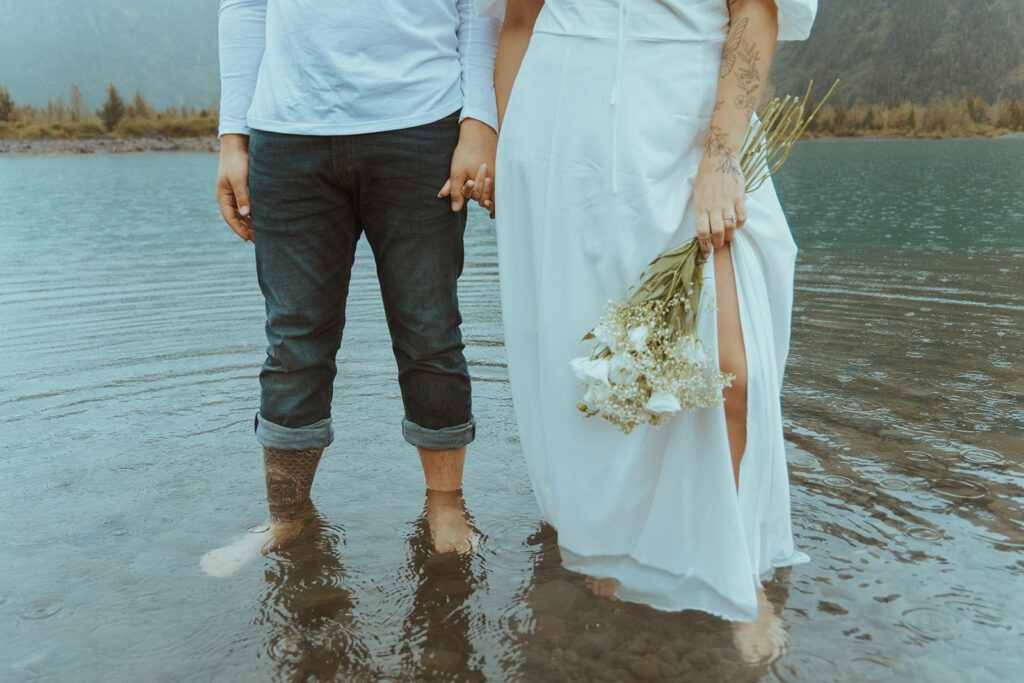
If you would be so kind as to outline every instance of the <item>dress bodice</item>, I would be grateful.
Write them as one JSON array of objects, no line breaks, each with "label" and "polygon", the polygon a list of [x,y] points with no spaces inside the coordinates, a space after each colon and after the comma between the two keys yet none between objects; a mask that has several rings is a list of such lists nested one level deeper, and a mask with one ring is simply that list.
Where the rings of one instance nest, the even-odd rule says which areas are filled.
[{"label": "dress bodice", "polygon": [[[671,40],[711,42],[724,40],[729,26],[728,0],[545,0],[545,6],[537,20],[534,30],[540,32],[601,37],[625,37],[644,40]],[[776,0],[779,16],[779,40],[802,40],[808,36],[817,10],[817,0]],[[481,14],[503,16],[505,0],[476,0]]]}]

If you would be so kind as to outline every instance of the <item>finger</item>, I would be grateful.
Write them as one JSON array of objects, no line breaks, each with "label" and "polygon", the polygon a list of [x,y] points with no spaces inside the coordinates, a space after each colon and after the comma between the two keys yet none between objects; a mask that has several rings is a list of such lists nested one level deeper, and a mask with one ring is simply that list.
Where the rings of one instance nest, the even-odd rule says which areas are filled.
[{"label": "finger", "polygon": [[222,192],[218,194],[218,204],[222,217],[229,227],[241,238],[246,241],[251,241],[251,228],[242,220],[239,217],[236,210],[234,197],[229,193]]},{"label": "finger", "polygon": [[445,183],[439,192],[437,196],[440,198],[450,196],[451,181],[450,177]]},{"label": "finger", "polygon": [[480,205],[489,210],[493,209],[493,181],[488,175],[483,182],[483,187],[479,201]]},{"label": "finger", "polygon": [[487,164],[485,162],[480,165],[474,180],[474,194],[473,199],[480,202],[484,199],[484,193],[487,186]]},{"label": "finger", "polygon": [[712,243],[711,239],[710,220],[707,212],[702,210],[698,210],[696,216],[696,226],[697,238],[701,252],[706,257],[711,253]]},{"label": "finger", "polygon": [[252,229],[246,222],[239,218],[238,214],[234,209],[234,200],[220,203],[220,215],[229,228],[241,238],[247,242],[252,242]]},{"label": "finger", "polygon": [[732,209],[727,209],[723,215],[724,237],[724,243],[729,243],[732,241],[736,226],[737,219],[735,214]]},{"label": "finger", "polygon": [[725,242],[724,237],[724,222],[720,211],[713,211],[710,215],[710,220],[711,238],[714,248],[719,248],[723,246]]},{"label": "finger", "polygon": [[746,222],[747,218],[747,213],[745,207],[745,201],[741,198],[735,203],[736,225],[736,229],[742,228]]},{"label": "finger", "polygon": [[238,215],[244,218],[250,217],[251,212],[251,207],[247,187],[247,178],[229,178],[229,180],[237,209]]},{"label": "finger", "polygon": [[463,206],[464,195],[463,194],[463,184],[464,178],[457,178],[453,176],[450,180],[450,194],[452,211],[457,212],[461,210]]}]

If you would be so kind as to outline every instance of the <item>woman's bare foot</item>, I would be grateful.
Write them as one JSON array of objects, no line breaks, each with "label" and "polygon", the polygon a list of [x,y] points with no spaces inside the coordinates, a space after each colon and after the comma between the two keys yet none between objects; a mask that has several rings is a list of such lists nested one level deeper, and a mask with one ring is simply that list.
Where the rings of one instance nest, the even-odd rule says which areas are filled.
[{"label": "woman's bare foot", "polygon": [[434,548],[437,553],[452,553],[466,554],[474,552],[479,540],[479,534],[470,526],[468,514],[460,491],[436,491],[427,489],[425,516]]},{"label": "woman's bare foot", "polygon": [[592,591],[595,595],[617,601],[619,600],[615,594],[616,583],[614,579],[608,578],[598,578],[590,576],[585,576],[585,582],[588,589]]},{"label": "woman's bare foot", "polygon": [[753,622],[732,622],[733,642],[744,662],[750,665],[758,665],[770,663],[784,654],[787,648],[785,628],[773,605],[768,599],[763,590],[758,590],[758,618]]}]

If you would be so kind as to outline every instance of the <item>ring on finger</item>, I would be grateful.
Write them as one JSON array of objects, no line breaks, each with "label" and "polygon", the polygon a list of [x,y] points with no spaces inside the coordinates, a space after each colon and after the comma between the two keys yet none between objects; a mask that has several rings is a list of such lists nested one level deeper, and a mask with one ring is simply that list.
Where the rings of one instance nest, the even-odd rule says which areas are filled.
[{"label": "ring on finger", "polygon": [[734,214],[730,215],[723,216],[724,223],[731,223],[735,224],[736,220],[736,216],[737,215]]}]

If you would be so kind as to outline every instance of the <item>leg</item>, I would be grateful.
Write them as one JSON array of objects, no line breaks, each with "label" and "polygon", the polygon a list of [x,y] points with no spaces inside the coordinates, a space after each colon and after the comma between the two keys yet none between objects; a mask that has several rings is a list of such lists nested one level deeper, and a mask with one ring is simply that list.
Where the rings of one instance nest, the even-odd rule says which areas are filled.
[{"label": "leg", "polygon": [[713,254],[716,291],[719,358],[721,371],[734,375],[731,385],[724,390],[726,423],[735,482],[738,489],[740,465],[746,445],[747,383],[746,358],[730,244],[715,249]]},{"label": "leg", "polygon": [[359,149],[361,220],[376,259],[379,281],[394,350],[405,411],[403,430],[406,440],[419,449],[430,489],[454,490],[460,487],[465,447],[474,437],[468,368],[464,356],[457,296],[457,281],[462,271],[465,212],[453,213],[448,202],[436,196],[447,178],[451,155],[458,138],[458,118],[453,116],[425,126],[364,136]]},{"label": "leg", "polygon": [[260,375],[261,405],[256,427],[258,440],[264,447],[264,464],[271,517],[279,522],[296,517],[308,496],[320,455],[332,438],[330,410],[336,366],[335,358],[341,339],[349,277],[360,230],[347,180],[335,153],[344,140],[327,137],[282,135],[256,132],[250,142],[250,189],[256,233],[256,258],[259,283],[266,301],[268,354]]},{"label": "leg", "polygon": [[227,576],[258,553],[285,543],[301,532],[309,507],[309,492],[322,451],[331,441],[330,407],[337,349],[340,343],[349,275],[359,229],[343,173],[335,165],[334,148],[340,141],[324,137],[284,135],[254,131],[250,138],[250,192],[253,206],[257,275],[266,303],[267,357],[261,372],[261,406],[256,421],[256,437],[263,446],[265,476],[271,523],[233,544],[207,554],[200,563],[208,573]]},{"label": "leg", "polygon": [[[447,178],[451,155],[458,138],[458,120],[453,116],[429,125],[363,137],[359,154],[361,219],[377,262],[377,271],[394,350],[405,411],[402,430],[407,441],[418,449],[427,487],[432,492],[457,493],[461,487],[466,446],[474,437],[469,371],[463,353],[456,285],[462,271],[465,212],[453,213],[448,202],[436,196]],[[448,497],[435,495],[430,501],[432,533],[438,551],[467,547],[467,543],[437,541],[471,533],[462,507],[448,504],[450,514],[439,514]]]}]

